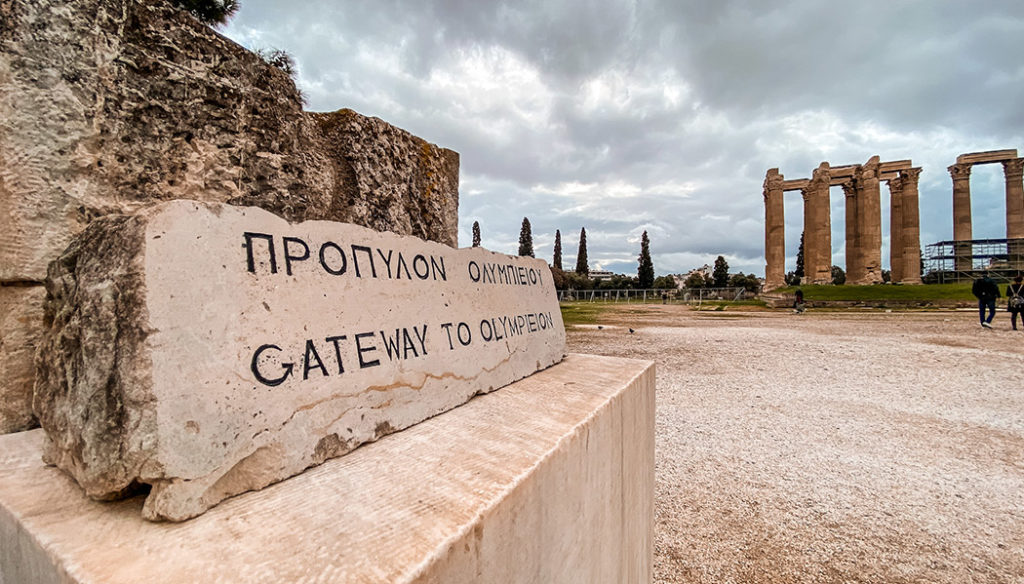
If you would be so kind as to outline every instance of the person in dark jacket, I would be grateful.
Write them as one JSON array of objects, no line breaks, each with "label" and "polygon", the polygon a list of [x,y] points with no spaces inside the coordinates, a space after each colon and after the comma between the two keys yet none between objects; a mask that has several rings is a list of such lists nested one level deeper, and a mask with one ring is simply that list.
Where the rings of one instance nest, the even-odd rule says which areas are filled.
[{"label": "person in dark jacket", "polygon": [[[981,326],[987,328],[992,328],[990,324],[995,314],[996,299],[1001,297],[998,287],[987,273],[983,278],[975,280],[972,286],[972,293],[978,298],[979,304],[979,313]],[[986,307],[990,311],[986,319]]]},{"label": "person in dark jacket", "polygon": [[1006,295],[1008,299],[1008,310],[1011,314],[1011,322],[1013,330],[1018,330],[1017,325],[1017,318],[1019,314],[1021,315],[1022,325],[1024,325],[1024,276],[1017,275],[1013,284],[1007,285]]}]

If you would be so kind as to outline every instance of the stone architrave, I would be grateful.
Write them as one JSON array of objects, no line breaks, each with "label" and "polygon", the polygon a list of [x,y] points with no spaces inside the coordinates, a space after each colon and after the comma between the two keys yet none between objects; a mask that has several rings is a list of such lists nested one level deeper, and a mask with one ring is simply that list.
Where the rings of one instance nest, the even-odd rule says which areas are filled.
[{"label": "stone architrave", "polygon": [[813,284],[831,284],[831,230],[829,196],[830,177],[828,162],[823,162],[813,173],[807,187],[802,190],[805,203],[804,226],[804,242],[805,282]]},{"label": "stone architrave", "polygon": [[900,178],[902,205],[902,235],[901,239],[903,247],[902,258],[903,265],[901,282],[907,284],[921,284],[921,256],[920,233],[919,198],[918,186],[921,167],[900,170]]},{"label": "stone architrave", "polygon": [[50,267],[47,281],[46,326],[38,357],[35,409],[48,438],[44,458],[69,473],[93,499],[117,498],[143,484],[151,487],[142,512],[146,518],[180,520],[195,516],[225,498],[279,481],[380,437],[440,413],[560,361],[565,353],[565,335],[549,269],[542,260],[501,255],[479,248],[455,250],[447,246],[352,225],[321,221],[290,223],[262,209],[177,201],[149,207],[132,216],[111,216],[92,223]]},{"label": "stone architrave", "polygon": [[784,197],[783,184],[784,177],[779,173],[777,168],[772,168],[767,171],[763,187],[763,195],[765,207],[765,256],[766,260],[765,277],[765,290],[771,290],[785,285]]},{"label": "stone architrave", "polygon": [[971,164],[955,164],[948,167],[953,183],[953,229],[954,251],[955,258],[954,262],[956,271],[968,271],[972,269],[972,251],[970,242],[972,238],[972,228],[970,182]]},{"label": "stone architrave", "polygon": [[890,268],[890,277],[892,282],[902,282],[904,265],[903,260],[904,247],[903,240],[903,198],[901,180],[898,176],[887,181],[890,193]]},{"label": "stone architrave", "polygon": [[864,278],[851,282],[855,284],[874,284],[882,281],[881,268],[881,222],[880,189],[878,170],[880,157],[874,156],[859,168],[855,181],[857,188],[858,214],[858,233],[857,240],[863,264]]},{"label": "stone architrave", "polygon": [[847,282],[861,281],[864,277],[863,265],[858,242],[858,221],[857,217],[858,207],[856,195],[857,190],[852,180],[840,183],[844,193],[845,203],[845,240]]}]

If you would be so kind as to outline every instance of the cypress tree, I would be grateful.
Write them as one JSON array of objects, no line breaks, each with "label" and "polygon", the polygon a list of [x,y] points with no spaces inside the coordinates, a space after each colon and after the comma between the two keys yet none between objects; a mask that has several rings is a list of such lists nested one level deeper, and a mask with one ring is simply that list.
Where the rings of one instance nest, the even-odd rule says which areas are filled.
[{"label": "cypress tree", "polygon": [[534,254],[531,227],[528,218],[524,217],[519,240],[519,256],[524,256],[535,257]]},{"label": "cypress tree", "polygon": [[553,267],[562,270],[562,255],[561,242],[560,231],[556,229],[556,233],[554,245]]},{"label": "cypress tree", "polygon": [[581,231],[577,256],[577,262],[575,272],[580,275],[585,276],[589,276],[589,271],[587,253],[586,233],[585,228],[581,228]]},{"label": "cypress tree", "polygon": [[796,268],[794,273],[797,278],[804,278],[804,235],[802,232],[796,260]]},{"label": "cypress tree", "polygon": [[642,233],[641,245],[641,249],[639,257],[638,278],[638,284],[639,288],[644,289],[652,288],[654,280],[654,270],[649,248],[649,239],[646,230]]},{"label": "cypress tree", "polygon": [[479,221],[474,221],[472,228],[472,236],[473,240],[472,247],[480,247],[481,243],[480,230]]}]

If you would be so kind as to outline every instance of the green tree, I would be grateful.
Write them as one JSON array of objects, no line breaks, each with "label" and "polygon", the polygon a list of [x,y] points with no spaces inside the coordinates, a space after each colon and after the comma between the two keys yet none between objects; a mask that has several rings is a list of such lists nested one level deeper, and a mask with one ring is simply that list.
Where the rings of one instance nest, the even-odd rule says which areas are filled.
[{"label": "green tree", "polygon": [[802,232],[796,260],[796,267],[794,274],[796,278],[803,278],[805,274],[804,255],[804,235]]},{"label": "green tree", "polygon": [[585,276],[589,276],[589,271],[587,253],[586,233],[585,228],[581,228],[581,231],[577,256],[577,260],[575,272],[580,275]]},{"label": "green tree", "polygon": [[706,281],[703,275],[699,272],[693,272],[685,279],[684,285],[688,288],[698,288],[705,287]]},{"label": "green tree", "polygon": [[748,291],[756,293],[760,288],[760,280],[753,274],[746,275],[741,272],[730,277],[729,282],[729,287],[741,287]]},{"label": "green tree", "polygon": [[653,282],[653,288],[658,289],[676,289],[677,287],[675,279],[671,276],[666,275],[655,278]]},{"label": "green tree", "polygon": [[574,272],[565,272],[567,283],[569,289],[578,290],[588,290],[594,288],[594,282],[588,276]]},{"label": "green tree", "polygon": [[172,3],[184,9],[201,21],[209,25],[216,25],[225,24],[237,11],[239,7],[237,0],[172,0]]},{"label": "green tree", "polygon": [[474,221],[472,228],[472,247],[480,247],[481,245],[480,226],[478,221]]},{"label": "green tree", "polygon": [[560,231],[556,229],[556,233],[555,237],[553,257],[553,266],[560,271],[563,269],[562,262],[562,251]]},{"label": "green tree", "polygon": [[846,281],[846,274],[844,270],[840,267],[834,264],[831,268],[832,284],[837,285],[843,285]]},{"label": "green tree", "polygon": [[528,218],[524,217],[522,224],[519,242],[519,249],[518,256],[524,256],[535,257],[534,254],[531,226]]},{"label": "green tree", "polygon": [[647,289],[653,287],[654,277],[654,270],[649,248],[649,239],[646,230],[642,233],[641,244],[641,251],[638,259],[639,263],[638,270],[638,286],[642,289]]},{"label": "green tree", "polygon": [[720,255],[715,260],[712,274],[713,282],[715,287],[723,287],[727,286],[729,278],[729,267],[727,262],[724,257]]},{"label": "green tree", "polygon": [[550,269],[554,286],[556,290],[565,290],[568,286],[568,279],[564,271],[557,267],[552,266]]}]

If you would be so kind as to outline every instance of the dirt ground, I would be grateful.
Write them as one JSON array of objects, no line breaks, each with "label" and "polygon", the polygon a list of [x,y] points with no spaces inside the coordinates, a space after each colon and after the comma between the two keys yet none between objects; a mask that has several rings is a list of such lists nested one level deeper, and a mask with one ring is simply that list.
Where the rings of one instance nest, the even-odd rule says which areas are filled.
[{"label": "dirt ground", "polygon": [[569,327],[569,350],[654,360],[657,368],[655,583],[913,582],[1024,583],[1024,332],[1011,331],[1007,312],[998,313],[994,331],[980,328],[975,312],[909,313],[807,312],[694,312],[683,306],[629,306],[602,315],[597,326]]}]

